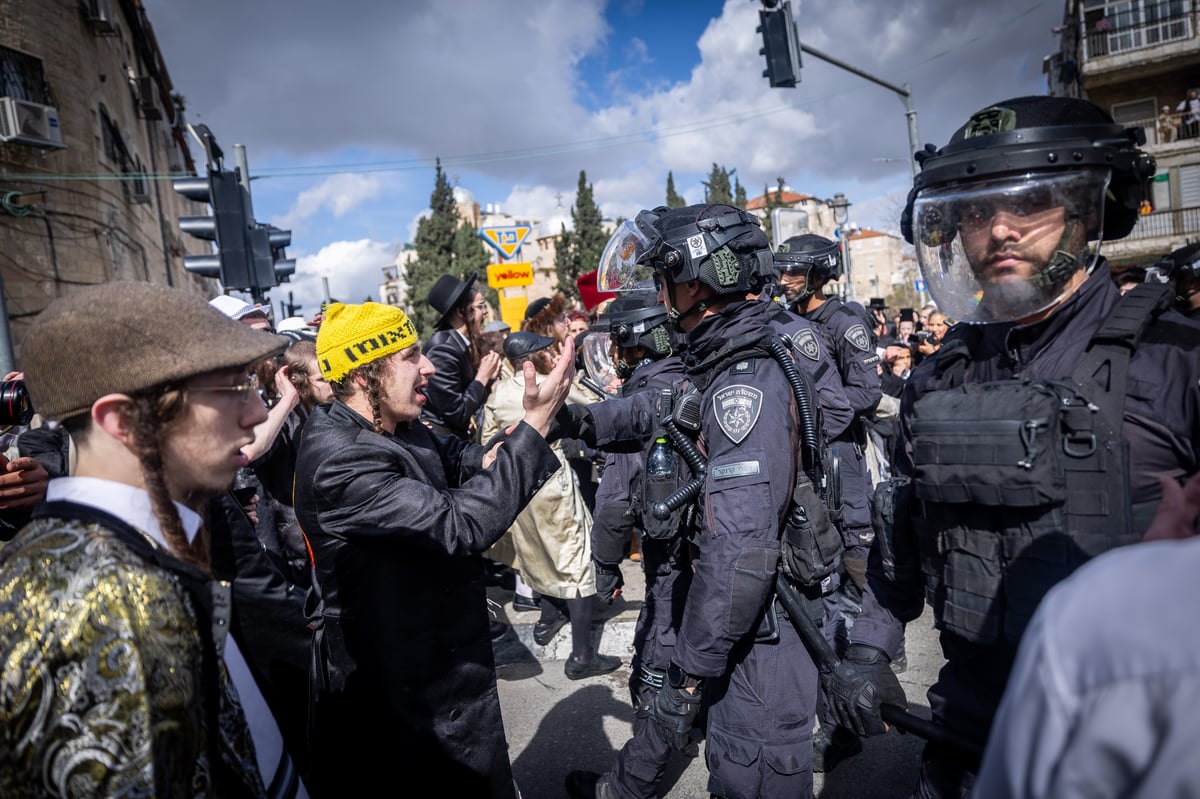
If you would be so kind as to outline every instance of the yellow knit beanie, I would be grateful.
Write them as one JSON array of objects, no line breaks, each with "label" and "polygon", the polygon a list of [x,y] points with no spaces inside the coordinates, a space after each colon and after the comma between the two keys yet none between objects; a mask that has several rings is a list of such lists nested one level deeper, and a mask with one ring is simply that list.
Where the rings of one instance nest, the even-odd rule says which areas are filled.
[{"label": "yellow knit beanie", "polygon": [[402,310],[393,306],[371,302],[349,305],[334,302],[327,307],[317,335],[316,348],[321,371],[327,381],[339,382],[352,370],[372,361],[385,357],[417,343],[418,339],[416,328]]}]

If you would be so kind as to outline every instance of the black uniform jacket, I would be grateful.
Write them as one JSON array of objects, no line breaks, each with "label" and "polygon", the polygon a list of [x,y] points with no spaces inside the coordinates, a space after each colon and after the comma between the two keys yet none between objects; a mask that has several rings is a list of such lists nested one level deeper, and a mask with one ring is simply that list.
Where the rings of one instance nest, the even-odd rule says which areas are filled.
[{"label": "black uniform jacket", "polygon": [[[1200,326],[1174,311],[1166,311],[1147,328],[1129,362],[1124,409],[1124,434],[1129,446],[1129,474],[1135,524],[1145,524],[1161,494],[1159,476],[1177,478],[1196,473],[1200,456]],[[1120,296],[1110,277],[1108,263],[1102,258],[1081,288],[1045,319],[1029,324],[991,324],[979,326],[979,337],[965,375],[966,382],[979,383],[1009,379],[1052,380],[1069,378],[1092,336]],[[879,571],[880,561],[873,557],[870,595],[864,599],[864,612],[855,623],[852,639],[893,653],[903,635],[902,623],[916,618],[924,607],[923,586],[888,582]],[[908,424],[913,403],[936,386],[938,377],[936,356],[923,361],[909,377],[900,401],[901,438],[896,449],[896,468],[903,474],[912,474]],[[961,325],[953,328],[946,338],[964,333]],[[936,685],[930,692],[931,698],[939,691]]]},{"label": "black uniform jacket", "polygon": [[449,436],[436,436],[418,422],[391,435],[374,433],[369,422],[339,401],[315,409],[306,423],[297,460],[295,510],[313,551],[315,593],[321,597],[316,645],[315,794],[327,787],[346,796],[390,784],[422,774],[437,781],[439,794],[450,796],[512,796],[513,787],[497,692],[481,555],[507,530],[525,504],[560,465],[551,448],[535,430],[522,422],[499,448],[496,462],[480,470],[484,448]]}]

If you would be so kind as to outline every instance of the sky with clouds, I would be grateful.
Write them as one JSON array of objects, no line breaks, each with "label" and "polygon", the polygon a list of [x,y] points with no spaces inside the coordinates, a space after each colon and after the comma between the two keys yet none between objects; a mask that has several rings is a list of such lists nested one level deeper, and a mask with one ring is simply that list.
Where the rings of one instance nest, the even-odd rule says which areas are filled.
[{"label": "sky with clouds", "polygon": [[[207,124],[229,158],[235,143],[246,147],[256,218],[294,232],[288,254],[299,262],[293,281],[270,292],[276,306],[289,295],[311,317],[326,294],[348,303],[377,298],[383,268],[412,237],[433,189],[435,157],[449,177],[481,202],[530,220],[569,215],[582,169],[606,218],[628,217],[664,201],[667,173],[688,202],[703,201],[703,184],[714,163],[733,170],[751,198],[782,177],[792,190],[826,199],[841,190],[853,204],[849,218],[861,225],[894,232],[912,174],[905,104],[900,94],[805,52],[799,86],[772,89],[765,78],[758,15],[762,0],[486,0],[378,2],[374,0],[142,0],[176,90],[186,98],[188,122]],[[1045,92],[1042,59],[1057,49],[1064,2],[1057,0],[791,0],[800,43],[895,87],[909,86],[921,142],[943,143],[972,112],[1000,99]]]}]

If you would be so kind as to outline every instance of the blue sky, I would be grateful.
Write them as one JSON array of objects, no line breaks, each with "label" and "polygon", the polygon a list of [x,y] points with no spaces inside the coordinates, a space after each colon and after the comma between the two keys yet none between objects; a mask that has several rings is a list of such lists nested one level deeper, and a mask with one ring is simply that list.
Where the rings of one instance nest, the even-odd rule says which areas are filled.
[{"label": "blue sky", "polygon": [[[851,221],[893,232],[912,176],[904,104],[897,94],[805,53],[800,86],[773,90],[762,76],[757,0],[529,0],[377,3],[372,0],[205,0],[142,0],[175,87],[187,100],[188,120],[208,124],[228,155],[236,142],[246,146],[257,219],[291,229],[298,274],[270,294],[276,305],[290,293],[310,317],[326,293],[349,303],[376,298],[382,269],[412,236],[434,185],[434,159],[482,204],[495,204],[523,218],[569,217],[580,170],[584,170],[603,214],[614,219],[663,202],[668,171],[686,200],[703,201],[703,182],[715,162],[735,172],[751,197],[783,177],[793,190],[823,198],[841,190],[852,202]],[[1063,0],[791,0],[801,42],[897,86],[910,83],[922,142],[942,143],[975,110],[1010,96],[1044,93],[1041,60],[1057,48]]]}]

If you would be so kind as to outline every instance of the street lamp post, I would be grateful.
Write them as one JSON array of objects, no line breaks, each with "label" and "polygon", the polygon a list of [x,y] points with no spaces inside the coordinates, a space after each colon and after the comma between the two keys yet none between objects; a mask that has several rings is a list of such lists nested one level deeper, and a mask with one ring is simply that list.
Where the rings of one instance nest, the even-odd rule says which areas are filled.
[{"label": "street lamp post", "polygon": [[837,192],[832,199],[826,201],[827,205],[833,210],[834,221],[838,228],[843,257],[843,261],[845,284],[845,298],[847,302],[854,300],[854,288],[851,276],[851,255],[846,226],[848,219],[848,208],[852,205],[842,192]]}]

